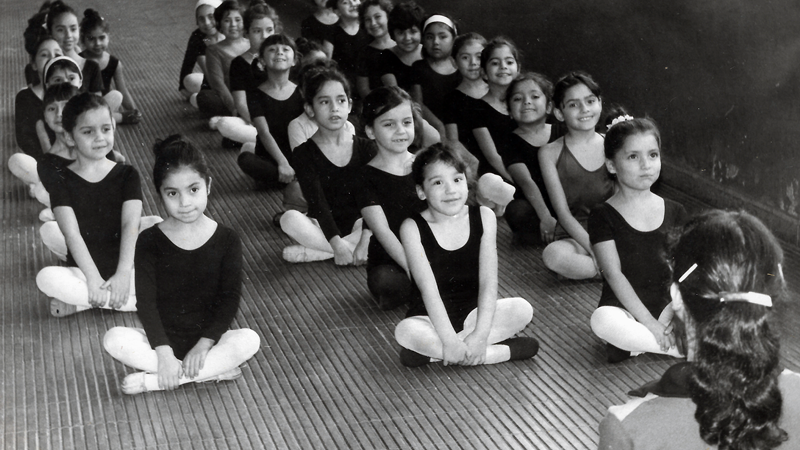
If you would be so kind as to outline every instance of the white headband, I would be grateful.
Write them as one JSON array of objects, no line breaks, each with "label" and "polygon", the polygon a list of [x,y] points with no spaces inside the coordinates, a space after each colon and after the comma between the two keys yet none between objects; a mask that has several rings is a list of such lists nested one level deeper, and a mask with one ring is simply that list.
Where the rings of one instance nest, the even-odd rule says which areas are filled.
[{"label": "white headband", "polygon": [[450,27],[453,31],[456,36],[457,34],[456,26],[453,21],[447,17],[442,15],[433,15],[425,21],[423,27],[422,31],[424,32],[428,25],[435,23],[442,23]]},{"label": "white headband", "polygon": [[[739,302],[741,301],[759,305],[766,307],[772,307],[772,301],[770,296],[765,294],[753,292],[721,292],[719,295],[719,302]],[[695,263],[687,269],[682,276],[678,279],[678,283],[682,283],[691,273],[697,269],[698,265]]]},{"label": "white headband", "polygon": [[215,9],[219,7],[223,1],[219,0],[198,0],[195,7],[195,11],[200,7],[206,5],[210,6]]}]

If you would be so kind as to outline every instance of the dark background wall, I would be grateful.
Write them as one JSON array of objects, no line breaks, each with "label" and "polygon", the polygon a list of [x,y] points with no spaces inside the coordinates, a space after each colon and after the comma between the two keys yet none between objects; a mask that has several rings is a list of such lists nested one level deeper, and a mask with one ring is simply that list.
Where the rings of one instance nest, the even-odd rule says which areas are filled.
[{"label": "dark background wall", "polygon": [[797,216],[800,208],[800,7],[795,0],[754,1],[750,0],[676,0],[672,1],[610,0],[601,1],[553,0],[418,0],[428,13],[448,12],[462,23],[460,31],[476,31],[489,38],[502,33],[512,38],[524,53],[524,69],[539,71],[555,79],[567,71],[579,69],[592,73],[604,89],[604,101],[621,103],[638,115],[647,114],[659,122],[664,136],[665,157],[756,200]]}]

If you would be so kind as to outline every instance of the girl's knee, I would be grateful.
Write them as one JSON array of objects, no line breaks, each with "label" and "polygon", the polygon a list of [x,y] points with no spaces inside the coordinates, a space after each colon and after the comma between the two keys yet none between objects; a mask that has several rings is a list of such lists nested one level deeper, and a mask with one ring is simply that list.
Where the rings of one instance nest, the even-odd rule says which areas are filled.
[{"label": "girl's knee", "polygon": [[185,76],[183,80],[185,89],[191,93],[194,94],[198,93],[201,89],[202,84],[204,76],[202,73],[192,73]]},{"label": "girl's knee", "polygon": [[104,97],[104,98],[108,104],[112,111],[117,111],[122,104],[123,96],[119,91],[115,90],[110,90]]},{"label": "girl's knee", "polygon": [[295,229],[300,222],[308,220],[307,216],[299,211],[293,210],[287,210],[281,217],[280,221],[281,229],[285,232],[289,230]]},{"label": "girl's knee", "polygon": [[601,306],[594,311],[590,319],[590,326],[595,335],[604,340],[612,336],[619,331],[619,322],[622,318],[618,313],[618,308],[607,306]]},{"label": "girl's knee", "polygon": [[518,297],[513,298],[501,299],[504,305],[504,309],[507,309],[507,313],[511,316],[523,321],[527,324],[532,320],[534,311],[532,306],[526,299]]},{"label": "girl's knee", "polygon": [[54,297],[55,288],[62,268],[57,266],[50,266],[44,268],[39,271],[36,277],[36,284],[38,289],[50,297]]},{"label": "girl's knee", "polygon": [[411,341],[411,337],[414,333],[414,330],[418,328],[415,319],[412,317],[404,319],[396,325],[395,332],[395,339],[401,346],[405,348],[409,348]]},{"label": "girl's knee", "polygon": [[542,258],[543,262],[548,269],[553,270],[557,267],[562,257],[563,252],[558,242],[553,242],[545,247],[542,253]]},{"label": "girl's knee", "polygon": [[130,331],[125,327],[121,327],[117,326],[110,329],[104,334],[103,341],[103,346],[106,352],[116,359],[118,358],[125,345],[125,343],[130,341]]},{"label": "girl's knee", "polygon": [[403,319],[395,328],[395,339],[403,348],[415,348],[414,342],[421,339],[427,341],[427,337],[431,331],[436,334],[435,329],[427,316],[414,316]]},{"label": "girl's knee", "polygon": [[250,359],[259,349],[261,343],[260,338],[256,332],[250,329],[245,328],[237,330],[237,337],[240,343],[239,347],[241,352],[241,355],[244,360]]}]

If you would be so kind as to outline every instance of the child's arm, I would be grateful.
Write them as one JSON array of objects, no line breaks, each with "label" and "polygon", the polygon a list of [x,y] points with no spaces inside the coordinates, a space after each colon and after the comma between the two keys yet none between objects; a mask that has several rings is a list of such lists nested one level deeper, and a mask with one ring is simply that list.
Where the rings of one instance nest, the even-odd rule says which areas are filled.
[{"label": "child's arm", "polygon": [[248,123],[251,123],[251,119],[247,105],[246,95],[246,91],[243,90],[231,91],[235,108],[238,113],[240,117]]},{"label": "child's arm", "polygon": [[182,62],[179,74],[179,89],[186,98],[192,94],[184,87],[184,81],[185,77],[193,72],[195,64],[199,64],[203,73],[206,73],[205,66],[205,52],[206,46],[203,40],[203,35],[198,28],[190,35]]},{"label": "child's arm", "polygon": [[121,61],[119,61],[115,72],[113,78],[116,88],[123,96],[122,104],[126,110],[132,110],[137,109],[136,105],[128,89],[125,81],[123,65]]},{"label": "child's arm", "polygon": [[501,176],[507,181],[512,182],[512,178],[505,167],[502,159],[497,150],[497,148],[489,130],[485,127],[473,129],[473,134],[481,151],[484,155],[489,163],[497,172]]},{"label": "child's arm", "polygon": [[527,200],[533,207],[540,222],[539,228],[542,241],[546,243],[552,242],[557,221],[551,214],[539,187],[533,179],[527,166],[523,163],[515,163],[508,166],[508,171],[512,177],[516,185],[521,189]]},{"label": "child's arm", "polygon": [[142,208],[142,200],[128,200],[123,203],[121,218],[121,232],[120,253],[117,270],[100,288],[110,290],[110,301],[109,306],[115,309],[119,309],[127,302],[130,289],[130,279],[134,264],[134,257],[136,241],[138,237]]},{"label": "child's arm", "polygon": [[165,330],[158,307],[157,263],[160,252],[153,237],[155,230],[151,231],[146,229],[141,238],[135,242],[135,267],[136,275],[135,279],[137,303],[137,313],[149,343],[156,353],[158,362],[158,382],[160,387],[170,390],[178,387],[181,370],[181,362],[175,357]]},{"label": "child's arm", "polygon": [[498,263],[496,241],[496,216],[489,208],[481,207],[479,209],[484,230],[481,239],[479,261],[479,289],[476,328],[464,340],[468,350],[466,359],[467,364],[474,365],[484,364],[488,337],[491,330],[496,306],[498,282],[497,277]]},{"label": "child's arm", "polygon": [[216,303],[210,308],[206,327],[203,329],[202,336],[184,358],[183,363],[183,374],[190,378],[195,378],[203,367],[209,350],[218,342],[220,338],[230,327],[239,309],[242,289],[242,275],[243,261],[241,241],[234,231],[230,231],[226,243],[223,247],[225,251],[220,264],[219,285]]},{"label": "child's arm", "polygon": [[253,118],[253,123],[257,130],[257,135],[262,144],[267,152],[277,163],[279,175],[279,181],[282,183],[288,183],[292,181],[296,175],[295,171],[281,150],[270,132],[269,126],[264,116],[258,116]]},{"label": "child's arm", "polygon": [[225,83],[224,74],[224,69],[222,63],[222,59],[219,55],[220,50],[215,45],[207,48],[206,53],[206,77],[210,85],[219,95],[221,100],[226,108],[230,111],[232,116],[236,116],[236,108],[230,91]]},{"label": "child's arm", "polygon": [[380,244],[394,261],[408,273],[409,269],[403,246],[398,238],[390,228],[386,217],[382,207],[378,205],[364,207],[360,210],[364,221],[375,236]]},{"label": "child's arm", "polygon": [[429,317],[442,343],[443,353],[442,357],[444,365],[453,364],[460,364],[464,362],[467,355],[467,346],[457,335],[451,323],[441,298],[436,280],[422,244],[417,224],[411,219],[406,219],[400,230],[401,240],[412,277],[419,289]]},{"label": "child's arm", "polygon": [[359,241],[356,246],[353,252],[353,265],[358,266],[365,264],[367,262],[368,254],[368,248],[371,237],[373,233],[366,224],[364,225],[361,233]]},{"label": "child's arm", "polygon": [[593,259],[595,258],[589,239],[588,233],[575,218],[572,214],[567,203],[566,196],[556,168],[556,162],[561,151],[562,141],[563,137],[540,149],[538,157],[546,189],[549,195],[558,220],[566,232],[586,250]]},{"label": "child's arm", "polygon": [[87,285],[89,297],[88,302],[94,307],[99,307],[105,304],[107,300],[107,291],[102,287],[105,282],[99,272],[80,233],[79,225],[76,217],[73,208],[69,206],[58,206],[52,209],[59,227],[64,236],[70,253],[87,280]]},{"label": "child's arm", "polygon": [[37,137],[43,153],[49,153],[52,146],[48,135],[46,130],[46,126],[42,120],[38,120],[35,125]]}]

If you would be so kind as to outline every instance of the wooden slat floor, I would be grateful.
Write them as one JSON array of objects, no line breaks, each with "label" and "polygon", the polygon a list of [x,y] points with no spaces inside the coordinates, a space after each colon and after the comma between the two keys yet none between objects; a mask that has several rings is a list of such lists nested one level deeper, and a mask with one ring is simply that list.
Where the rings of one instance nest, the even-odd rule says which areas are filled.
[{"label": "wooden slat floor", "polygon": [[[96,7],[112,21],[111,51],[125,61],[128,81],[145,118],[140,125],[118,128],[117,146],[139,170],[143,179],[146,214],[162,213],[150,179],[153,140],[178,132],[206,151],[213,165],[214,182],[208,212],[215,218],[239,230],[244,242],[245,273],[244,296],[234,327],[250,327],[260,335],[263,347],[243,368],[244,377],[231,383],[187,385],[175,391],[126,396],[119,391],[123,377],[132,371],[105,354],[100,343],[104,332],[115,325],[138,326],[136,314],[93,310],[58,320],[49,314],[48,301],[35,287],[36,271],[58,262],[39,242],[38,205],[6,169],[0,172],[2,185],[0,241],[0,356],[1,449],[166,449],[287,448],[292,449],[521,448],[583,449],[597,446],[597,426],[608,406],[626,400],[625,391],[660,375],[674,360],[647,354],[613,366],[606,363],[601,343],[592,334],[587,323],[601,290],[597,282],[560,282],[542,266],[540,249],[512,247],[508,227],[501,221],[498,241],[500,260],[500,297],[522,296],[535,306],[534,319],[522,334],[540,339],[542,349],[535,359],[486,367],[444,367],[438,363],[412,370],[400,366],[393,330],[404,311],[380,312],[369,297],[364,268],[338,268],[331,262],[291,265],[280,260],[280,249],[291,241],[270,223],[280,204],[276,192],[257,191],[235,165],[236,152],[219,149],[219,136],[209,131],[176,90],[177,73],[186,40],[193,27],[192,0],[82,1],[81,8]],[[22,30],[37,4],[22,0],[5,0],[0,18],[0,74],[0,138],[4,163],[15,150],[13,130],[13,96],[23,85],[22,69],[27,60],[22,44]],[[784,360],[789,369],[800,370],[800,349],[795,325],[800,314],[796,303],[779,306],[784,333]],[[289,0],[275,4],[292,33],[312,2]],[[789,249],[788,276],[797,281],[797,249]],[[664,190],[696,209],[702,207],[675,190]]]}]

